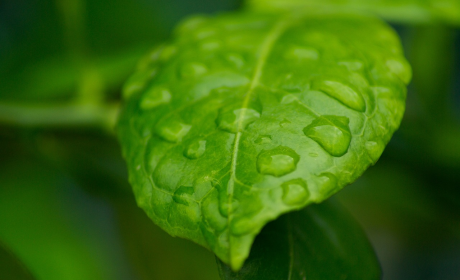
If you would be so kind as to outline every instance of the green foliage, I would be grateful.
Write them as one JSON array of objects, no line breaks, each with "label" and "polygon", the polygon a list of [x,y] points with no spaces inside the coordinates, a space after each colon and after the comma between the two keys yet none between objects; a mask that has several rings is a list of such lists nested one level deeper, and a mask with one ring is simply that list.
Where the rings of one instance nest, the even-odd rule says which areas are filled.
[{"label": "green foliage", "polygon": [[172,42],[159,47],[141,62],[138,72],[126,83],[124,92],[127,102],[120,119],[118,131],[138,204],[145,210],[152,220],[172,235],[188,238],[210,249],[221,259],[237,271],[248,256],[254,239],[266,223],[289,211],[300,209],[313,202],[319,203],[359,177],[368,166],[376,162],[402,118],[407,84],[411,77],[410,67],[404,58],[398,38],[392,30],[380,21],[369,17],[313,11],[289,16],[246,13],[233,13],[212,18],[194,17],[180,25]]},{"label": "green foliage", "polygon": [[367,14],[372,13],[391,21],[409,23],[425,23],[440,22],[460,26],[460,2],[457,0],[386,0],[380,1],[358,0],[247,0],[247,8],[254,10],[265,10],[269,11],[284,10],[309,10],[313,9],[336,10]]},{"label": "green foliage", "polygon": [[314,279],[331,280],[342,279],[361,279],[372,280],[381,279],[380,266],[374,252],[361,228],[340,204],[332,200],[328,200],[318,205],[312,205],[300,211],[287,214],[266,226],[258,236],[255,241],[249,257],[242,269],[238,272],[234,272],[222,262],[218,260],[220,275],[223,280],[271,280]]}]

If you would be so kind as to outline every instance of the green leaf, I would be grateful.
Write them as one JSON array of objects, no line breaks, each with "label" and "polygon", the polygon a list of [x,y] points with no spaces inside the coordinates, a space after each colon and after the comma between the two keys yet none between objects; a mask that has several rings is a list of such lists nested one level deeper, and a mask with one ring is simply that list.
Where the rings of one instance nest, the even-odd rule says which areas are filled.
[{"label": "green leaf", "polygon": [[346,10],[365,13],[372,13],[391,21],[407,23],[421,23],[440,22],[460,26],[460,2],[456,0],[382,0],[378,1],[358,0],[247,0],[246,5],[248,9],[269,11],[284,10],[320,9],[337,9],[342,11]]},{"label": "green leaf", "polygon": [[259,280],[318,279],[324,280],[349,279],[359,279],[366,280],[381,279],[381,271],[379,263],[371,246],[361,228],[340,204],[328,200],[318,205],[312,205],[301,211],[290,213],[267,225],[258,236],[255,241],[250,255],[242,269],[238,272],[233,272],[231,268],[218,260],[218,267],[222,280]]},{"label": "green leaf", "polygon": [[29,280],[35,279],[15,255],[6,248],[0,242],[0,270],[2,278],[3,279]]},{"label": "green leaf", "polygon": [[130,178],[138,203],[156,223],[172,235],[188,238],[210,249],[221,259],[237,270],[247,257],[254,239],[266,223],[289,211],[300,209],[309,204],[321,202],[360,176],[368,166],[376,162],[402,118],[406,93],[405,85],[410,79],[410,68],[402,54],[400,43],[394,32],[379,20],[348,15],[312,13],[299,16],[281,16],[244,13],[223,15],[213,18],[192,18],[180,26],[172,43],[160,47],[142,62],[138,72],[126,83],[124,92],[127,102],[119,122],[119,136],[128,165]]}]

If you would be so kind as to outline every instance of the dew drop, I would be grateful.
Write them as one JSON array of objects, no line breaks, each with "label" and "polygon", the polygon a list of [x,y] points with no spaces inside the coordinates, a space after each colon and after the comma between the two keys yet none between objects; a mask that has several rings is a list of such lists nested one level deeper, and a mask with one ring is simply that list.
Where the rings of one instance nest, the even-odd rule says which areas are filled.
[{"label": "dew drop", "polygon": [[330,173],[322,173],[317,177],[318,179],[319,190],[323,196],[327,197],[331,194],[335,192],[337,188],[337,180],[336,176]]},{"label": "dew drop", "polygon": [[402,60],[391,59],[386,61],[386,65],[390,70],[393,73],[398,77],[406,84],[410,82],[412,75],[411,68],[407,62],[403,60]]},{"label": "dew drop", "polygon": [[225,109],[221,110],[217,119],[217,123],[219,128],[226,131],[233,133],[239,132],[243,130],[251,123],[255,121],[260,118],[260,113],[253,109],[249,108],[243,108],[241,109],[227,110]]},{"label": "dew drop", "polygon": [[367,141],[365,144],[366,151],[370,158],[373,163],[376,163],[380,157],[384,149],[384,145],[379,140],[378,142],[374,141]]},{"label": "dew drop", "polygon": [[259,135],[257,139],[254,142],[254,143],[259,145],[263,144],[267,144],[271,143],[272,139],[273,138],[269,135]]},{"label": "dew drop", "polygon": [[312,60],[317,60],[319,57],[319,53],[316,49],[308,47],[292,46],[294,47],[289,48],[287,52],[285,54],[285,58],[290,59],[303,60],[307,59]]},{"label": "dew drop", "polygon": [[193,197],[194,192],[195,192],[193,187],[185,186],[181,186],[174,192],[173,199],[176,203],[182,204],[186,206],[190,205],[189,204],[189,201],[193,199],[192,197]]},{"label": "dew drop", "polygon": [[288,174],[294,171],[300,158],[296,152],[290,148],[283,146],[279,146],[275,148],[270,150],[264,150],[258,155],[257,162],[257,168],[259,173],[267,175],[271,175],[276,177],[280,177],[284,175]]},{"label": "dew drop", "polygon": [[153,79],[156,75],[158,71],[159,70],[155,68],[155,69],[137,72],[137,73],[130,77],[124,85],[123,90],[123,96],[124,98],[128,98],[135,93],[141,91],[149,81]]},{"label": "dew drop", "polygon": [[282,127],[283,128],[292,123],[288,120],[287,119],[283,119],[279,124],[281,128]]},{"label": "dew drop", "polygon": [[245,59],[240,55],[236,53],[231,53],[226,56],[226,59],[231,63],[238,68],[242,68],[246,63]]},{"label": "dew drop", "polygon": [[365,102],[363,98],[360,94],[350,87],[342,83],[334,81],[320,81],[313,83],[313,88],[324,92],[341,103],[350,108],[357,111],[362,112],[366,111],[366,106]]},{"label": "dew drop", "polygon": [[170,142],[177,142],[181,141],[184,136],[190,131],[191,127],[191,126],[183,123],[176,120],[169,120],[171,121],[166,121],[161,123],[156,129],[157,134],[163,139]]},{"label": "dew drop", "polygon": [[309,196],[309,192],[305,180],[298,178],[299,179],[294,179],[286,182],[281,185],[283,192],[282,201],[288,205],[299,205],[305,203]]},{"label": "dew drop", "polygon": [[201,43],[200,48],[205,51],[211,51],[216,50],[220,48],[222,44],[220,41],[213,39],[208,39],[206,40],[205,40]]},{"label": "dew drop", "polygon": [[227,219],[221,215],[218,208],[218,204],[214,202],[218,199],[218,192],[215,188],[202,200],[202,209],[203,217],[207,224],[212,228],[218,231],[223,231],[227,226]]},{"label": "dew drop", "polygon": [[207,67],[203,64],[202,63],[190,62],[191,63],[186,63],[181,66],[180,69],[179,76],[182,78],[191,78],[198,77],[204,74],[208,71]]},{"label": "dew drop", "polygon": [[167,88],[160,86],[156,86],[154,87],[149,89],[144,95],[140,103],[140,105],[141,109],[146,110],[152,109],[162,104],[165,104],[170,102],[171,98],[171,92]]},{"label": "dew drop", "polygon": [[288,94],[284,96],[283,97],[281,101],[281,104],[288,104],[293,102],[297,102],[298,101],[298,97],[293,94]]},{"label": "dew drop", "polygon": [[309,156],[314,157],[318,157],[319,156],[318,153],[309,153]]},{"label": "dew drop", "polygon": [[188,145],[184,151],[184,156],[190,159],[196,159],[202,156],[204,153],[206,149],[206,140],[201,140],[197,139],[199,140],[194,140]]},{"label": "dew drop", "polygon": [[353,71],[357,71],[362,69],[363,67],[363,63],[361,61],[355,60],[351,60],[349,61],[342,61],[338,62],[338,65],[345,66],[348,70]]},{"label": "dew drop", "polygon": [[239,236],[246,235],[257,230],[257,224],[253,218],[248,218],[242,217],[240,218],[232,221],[232,223],[230,229],[231,233],[235,236]]},{"label": "dew drop", "polygon": [[349,125],[349,119],[345,117],[331,116],[321,116],[313,121],[311,124],[304,128],[304,134],[316,142],[327,152],[333,156],[338,157],[343,156],[347,152],[350,145],[351,139],[351,135]]}]

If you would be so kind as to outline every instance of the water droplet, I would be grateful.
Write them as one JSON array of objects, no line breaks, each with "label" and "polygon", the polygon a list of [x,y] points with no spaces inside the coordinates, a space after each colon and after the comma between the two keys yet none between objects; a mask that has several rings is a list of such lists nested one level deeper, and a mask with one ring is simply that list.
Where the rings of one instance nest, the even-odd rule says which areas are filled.
[{"label": "water droplet", "polygon": [[204,74],[208,71],[207,67],[204,64],[200,63],[193,62],[189,62],[182,65],[180,69],[179,76],[182,78],[191,78],[198,77]]},{"label": "water droplet", "polygon": [[325,197],[328,197],[337,191],[337,180],[336,176],[330,173],[322,173],[317,177],[318,179],[318,184],[320,193]]},{"label": "water droplet", "polygon": [[216,50],[220,48],[222,44],[220,41],[213,39],[208,39],[206,40],[205,40],[201,43],[200,48],[205,51],[211,51]]},{"label": "water droplet", "polygon": [[259,135],[257,139],[253,142],[256,144],[267,144],[271,143],[272,139],[273,138],[269,135]]},{"label": "water droplet", "polygon": [[246,63],[245,59],[240,55],[236,53],[231,53],[226,56],[226,59],[230,62],[235,66],[238,68],[242,68]]},{"label": "water droplet", "polygon": [[288,174],[294,171],[300,158],[296,152],[290,148],[283,146],[279,146],[275,148],[270,150],[264,150],[258,155],[257,162],[257,168],[259,173],[267,175],[271,175],[276,177],[280,177],[284,175]]},{"label": "water droplet", "polygon": [[307,183],[303,179],[299,178],[298,179],[294,179],[286,182],[281,185],[283,192],[282,201],[288,205],[300,205],[305,203],[309,196],[309,191],[307,187]]},{"label": "water droplet", "polygon": [[246,235],[257,230],[258,225],[257,224],[253,218],[249,218],[241,217],[241,218],[233,220],[231,225],[230,228],[231,233],[235,236],[239,236]]},{"label": "water droplet", "polygon": [[123,96],[124,98],[128,98],[135,93],[141,91],[149,81],[151,81],[156,75],[158,71],[156,68],[155,69],[147,70],[138,72],[131,76],[124,85],[123,90]]},{"label": "water droplet", "polygon": [[218,127],[223,130],[233,133],[239,132],[243,130],[250,124],[260,118],[260,113],[253,109],[249,108],[244,108],[240,109],[236,109],[232,110],[222,109],[219,114],[217,121]]},{"label": "water droplet", "polygon": [[363,63],[360,61],[356,60],[352,60],[350,61],[342,61],[338,62],[338,65],[345,66],[348,70],[353,71],[357,71],[362,69],[363,67]]},{"label": "water droplet", "polygon": [[193,199],[194,189],[193,187],[181,186],[174,192],[173,199],[176,203],[182,204],[186,206],[190,205],[189,204],[189,201]]},{"label": "water droplet", "polygon": [[308,154],[312,157],[318,157],[319,156],[318,153],[310,153]]},{"label": "water droplet", "polygon": [[199,15],[197,16],[193,16],[185,20],[177,27],[176,32],[182,33],[185,34],[189,33],[191,31],[195,30],[199,27],[203,25],[204,23],[208,21],[208,18],[204,16]]},{"label": "water droplet", "polygon": [[324,92],[333,98],[352,109],[363,113],[366,109],[366,105],[364,100],[362,96],[356,91],[350,87],[342,83],[333,81],[321,81],[313,83],[313,88]]},{"label": "water droplet", "polygon": [[285,58],[290,59],[302,60],[306,59],[313,60],[317,60],[319,57],[319,52],[315,49],[310,47],[306,47],[294,46],[290,48],[289,48],[287,52],[285,54]]},{"label": "water droplet", "polygon": [[199,30],[195,33],[195,37],[200,40],[211,37],[217,34],[217,30],[215,28],[211,27],[206,27]]},{"label": "water droplet", "polygon": [[176,120],[168,120],[170,121],[165,121],[159,124],[156,129],[157,134],[162,138],[167,141],[172,142],[177,142],[181,141],[184,136],[190,131],[191,127],[192,126],[188,125]]},{"label": "water droplet", "polygon": [[283,128],[288,125],[292,123],[288,120],[286,119],[284,119],[278,124],[281,125],[279,126]]},{"label": "water droplet", "polygon": [[214,202],[218,199],[218,193],[217,189],[213,189],[202,201],[202,209],[203,217],[206,223],[212,228],[220,232],[224,230],[227,226],[227,219],[221,215],[218,208],[218,204]]},{"label": "water droplet", "polygon": [[162,104],[165,104],[170,102],[171,98],[171,94],[169,90],[169,89],[160,86],[156,86],[154,87],[147,90],[147,91],[142,98],[140,105],[141,109],[146,110],[148,110],[156,107]]},{"label": "water droplet", "polygon": [[184,156],[185,156],[190,159],[196,159],[202,156],[204,153],[206,149],[206,140],[202,140],[196,139],[198,140],[193,140],[186,148],[184,151]]},{"label": "water droplet", "polygon": [[411,67],[409,65],[405,60],[401,60],[391,59],[386,61],[387,66],[390,70],[393,73],[402,80],[405,84],[409,83],[412,77]]},{"label": "water droplet", "polygon": [[288,95],[284,95],[281,101],[281,104],[288,104],[294,102],[298,102],[298,100],[299,100],[297,96],[293,94],[286,94]]},{"label": "water droplet", "polygon": [[365,146],[367,153],[369,156],[372,162],[372,163],[376,163],[380,157],[385,147],[383,143],[379,141],[367,141],[365,144]]},{"label": "water droplet", "polygon": [[310,125],[304,128],[304,134],[308,137],[315,141],[327,152],[333,156],[338,157],[343,156],[348,150],[351,140],[351,135],[349,125],[349,119],[345,117],[333,116],[321,116],[313,121]]}]

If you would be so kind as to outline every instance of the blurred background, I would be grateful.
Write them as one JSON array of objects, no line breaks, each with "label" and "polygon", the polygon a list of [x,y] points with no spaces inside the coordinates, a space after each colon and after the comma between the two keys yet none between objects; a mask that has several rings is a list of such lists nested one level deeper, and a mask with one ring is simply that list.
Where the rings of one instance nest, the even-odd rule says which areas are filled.
[{"label": "blurred background", "polygon": [[[168,38],[175,24],[189,14],[206,14],[239,9],[242,1],[232,0],[53,0],[0,1],[0,279],[103,279],[218,280],[214,256],[210,252],[188,241],[171,237],[155,226],[137,206],[127,181],[126,168],[111,127],[114,122],[122,84],[134,69],[138,59],[158,43]],[[460,31],[453,27],[442,25],[399,25],[394,26],[400,35],[408,58],[414,69],[414,77],[409,89],[407,109],[403,123],[377,164],[368,170],[362,178],[336,195],[365,229],[377,253],[387,280],[412,279],[448,280],[460,278]]]}]

